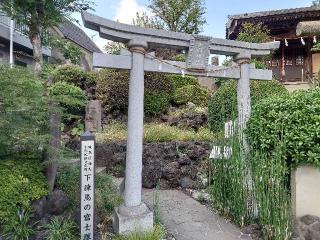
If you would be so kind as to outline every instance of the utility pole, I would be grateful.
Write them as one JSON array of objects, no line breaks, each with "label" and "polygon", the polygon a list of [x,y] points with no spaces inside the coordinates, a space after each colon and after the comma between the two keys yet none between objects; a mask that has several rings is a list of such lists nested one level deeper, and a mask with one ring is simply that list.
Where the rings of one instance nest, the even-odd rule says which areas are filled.
[{"label": "utility pole", "polygon": [[[10,67],[12,68],[14,64],[13,47],[13,43],[14,29],[15,25],[14,27],[14,21],[12,17],[11,16],[10,23]],[[11,12],[13,15],[13,3],[11,0]]]},{"label": "utility pole", "polygon": [[14,21],[12,18],[10,21],[10,67],[12,68],[14,63],[13,48],[13,43],[14,27]]}]

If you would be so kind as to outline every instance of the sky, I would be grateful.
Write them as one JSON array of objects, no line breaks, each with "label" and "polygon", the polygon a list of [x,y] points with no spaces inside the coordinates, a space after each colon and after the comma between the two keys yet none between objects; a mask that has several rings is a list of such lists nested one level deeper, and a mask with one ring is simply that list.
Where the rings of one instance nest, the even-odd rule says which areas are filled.
[{"label": "sky", "polygon": [[[228,19],[228,15],[247,13],[259,11],[265,11],[289,8],[306,7],[311,5],[312,0],[206,0],[206,7],[207,11],[206,16],[207,24],[205,25],[201,34],[204,35],[221,38],[225,38],[225,26]],[[147,6],[150,0],[94,0],[95,4],[95,10],[94,14],[98,15],[102,17],[114,20],[118,20],[119,22],[131,24],[137,12],[148,12]],[[99,38],[98,34],[83,27],[86,32],[102,50],[106,43],[106,40]],[[80,15],[75,17],[80,19]]]}]

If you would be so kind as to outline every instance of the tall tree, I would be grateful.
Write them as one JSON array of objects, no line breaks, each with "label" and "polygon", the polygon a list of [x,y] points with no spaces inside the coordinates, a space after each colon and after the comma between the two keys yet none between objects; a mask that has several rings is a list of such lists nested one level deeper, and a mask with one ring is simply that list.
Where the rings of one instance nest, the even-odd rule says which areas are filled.
[{"label": "tall tree", "polygon": [[206,11],[204,0],[151,0],[149,7],[154,15],[155,20],[162,25],[168,30],[178,32],[183,32],[191,34],[197,34],[201,32],[203,26],[206,22],[204,15]]},{"label": "tall tree", "polygon": [[320,6],[320,0],[315,0],[312,2],[312,6]]},{"label": "tall tree", "polygon": [[34,68],[35,74],[39,76],[43,60],[42,45],[41,36],[48,28],[56,26],[66,18],[70,20],[72,19],[71,14],[75,12],[79,12],[83,10],[89,9],[93,2],[86,0],[1,0],[0,9],[19,23],[24,24],[28,27],[27,34],[33,46]]},{"label": "tall tree", "polygon": [[150,16],[145,12],[141,13],[141,15],[138,11],[136,14],[136,18],[134,19],[133,20],[133,25],[134,25],[146,28],[160,29],[164,29],[164,26],[162,22],[158,19],[156,17]]}]

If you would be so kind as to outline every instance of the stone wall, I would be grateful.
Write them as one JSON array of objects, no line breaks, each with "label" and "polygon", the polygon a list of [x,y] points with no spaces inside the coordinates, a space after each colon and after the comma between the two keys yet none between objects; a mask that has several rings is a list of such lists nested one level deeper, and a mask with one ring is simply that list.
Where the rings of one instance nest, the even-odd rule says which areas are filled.
[{"label": "stone wall", "polygon": [[[167,142],[163,143],[148,143],[144,144],[143,159],[143,187],[148,188],[154,188],[159,181],[161,188],[168,189],[180,187],[187,188],[197,188],[206,185],[208,158],[210,154],[210,143],[202,142]],[[96,163],[97,167],[106,167],[107,171],[119,177],[123,177],[124,175],[126,151],[126,142],[109,142],[111,143],[97,144],[96,151]]]}]

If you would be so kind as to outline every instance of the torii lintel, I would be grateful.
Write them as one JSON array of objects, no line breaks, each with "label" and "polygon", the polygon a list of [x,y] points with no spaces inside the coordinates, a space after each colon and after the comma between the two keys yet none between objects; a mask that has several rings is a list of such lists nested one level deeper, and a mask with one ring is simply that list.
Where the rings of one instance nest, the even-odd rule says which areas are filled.
[{"label": "torii lintel", "polygon": [[148,29],[140,27],[121,23],[110,20],[91,14],[87,12],[83,12],[82,15],[85,27],[98,31],[101,37],[110,40],[126,43],[138,39],[148,43],[149,48],[165,47],[183,50],[187,52],[188,56],[187,60],[188,68],[203,68],[208,65],[207,58],[208,60],[210,54],[215,54],[231,56],[244,56],[247,58],[262,56],[270,54],[272,50],[278,49],[281,43],[277,42],[263,43],[262,44],[242,42],[197,35],[154,29]]}]

